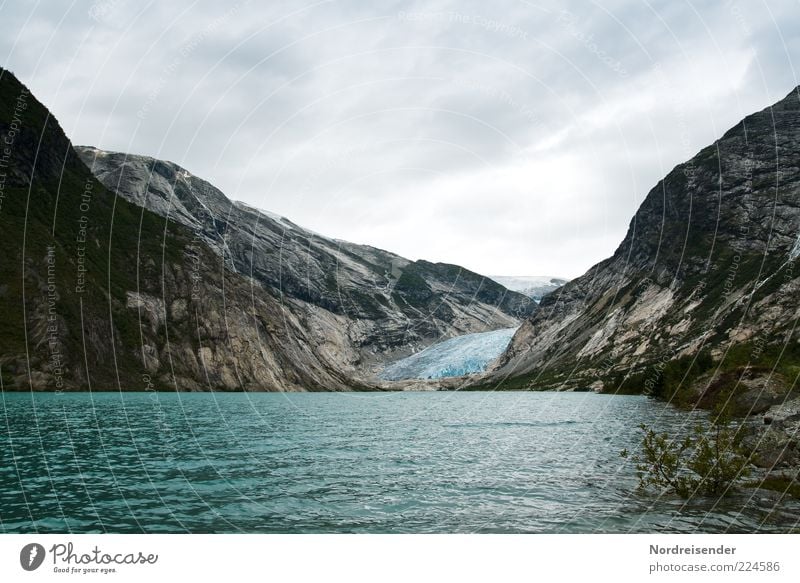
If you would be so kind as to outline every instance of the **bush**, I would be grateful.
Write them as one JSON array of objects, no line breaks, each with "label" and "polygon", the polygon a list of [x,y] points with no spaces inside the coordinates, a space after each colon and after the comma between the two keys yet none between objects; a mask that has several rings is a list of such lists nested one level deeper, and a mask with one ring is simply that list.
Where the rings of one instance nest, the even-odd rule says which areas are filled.
[{"label": "bush", "polygon": [[691,386],[695,380],[708,371],[714,368],[714,361],[706,350],[694,356],[686,356],[669,361],[664,367],[652,390],[652,396],[669,401],[676,405],[685,407],[691,405],[694,398],[694,393]]},{"label": "bush", "polygon": [[636,466],[640,490],[654,488],[674,493],[686,499],[696,496],[718,496],[727,494],[736,480],[750,476],[749,455],[741,443],[744,436],[741,426],[731,425],[721,420],[705,431],[701,426],[695,427],[693,434],[680,440],[656,432],[645,424],[640,425],[643,435],[640,452],[631,457],[626,449],[620,454],[624,458],[630,457]]}]

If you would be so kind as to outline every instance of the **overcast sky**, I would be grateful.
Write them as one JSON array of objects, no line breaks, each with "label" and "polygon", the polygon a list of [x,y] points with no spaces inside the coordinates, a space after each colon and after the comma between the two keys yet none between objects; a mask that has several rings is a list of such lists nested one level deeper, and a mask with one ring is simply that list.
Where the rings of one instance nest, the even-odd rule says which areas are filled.
[{"label": "overcast sky", "polygon": [[391,250],[410,258],[456,263],[485,274],[577,276],[615,250],[644,195],[676,164],[690,157],[746,115],[781,99],[800,82],[800,2],[796,0],[544,2],[514,1],[335,1],[147,2],[128,0],[77,2],[0,0],[0,53],[3,65],[16,73],[55,114],[74,143],[171,159],[221,188],[229,197],[278,213],[320,233]]}]

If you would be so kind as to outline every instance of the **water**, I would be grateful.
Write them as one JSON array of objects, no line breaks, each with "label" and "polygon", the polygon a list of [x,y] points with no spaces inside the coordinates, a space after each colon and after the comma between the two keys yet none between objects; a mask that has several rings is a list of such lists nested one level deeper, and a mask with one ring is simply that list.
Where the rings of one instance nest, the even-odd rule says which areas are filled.
[{"label": "water", "polygon": [[679,433],[688,415],[642,397],[552,393],[239,394],[0,394],[3,415],[0,421],[0,530],[11,532],[373,532],[667,532],[784,532],[796,525],[800,512],[795,502],[776,503],[774,494],[750,490],[723,503],[702,499],[687,505],[675,498],[634,494],[634,469],[617,455],[624,446],[633,449],[638,440],[637,423],[644,422]]},{"label": "water", "polygon": [[467,375],[485,371],[488,365],[506,350],[517,328],[509,328],[487,332],[462,335],[435,344],[422,351],[394,363],[385,368],[380,377],[387,380],[420,379],[434,379]]}]

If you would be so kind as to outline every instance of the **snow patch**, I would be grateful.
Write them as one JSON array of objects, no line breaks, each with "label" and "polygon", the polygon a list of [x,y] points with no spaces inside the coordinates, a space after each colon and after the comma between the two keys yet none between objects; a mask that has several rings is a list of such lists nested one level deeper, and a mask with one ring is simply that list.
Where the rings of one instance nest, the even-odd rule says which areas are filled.
[{"label": "snow patch", "polygon": [[240,201],[234,201],[233,204],[238,208],[259,214],[277,223],[288,231],[295,231],[306,236],[312,235],[328,241],[337,241],[308,228],[300,226],[294,223],[286,217],[273,212],[262,209]]},{"label": "snow patch", "polygon": [[510,290],[520,293],[533,299],[538,302],[545,295],[554,291],[568,282],[568,280],[563,278],[548,276],[489,276],[489,278]]},{"label": "snow patch", "polygon": [[387,366],[379,375],[384,380],[424,379],[434,379],[461,376],[479,373],[485,371],[489,364],[503,353],[508,346],[517,328],[510,328],[488,332],[463,335],[437,343],[420,352]]},{"label": "snow patch", "polygon": [[289,222],[285,217],[276,213],[262,209],[241,201],[234,201],[234,205],[241,209],[260,214],[273,220],[280,223]]}]

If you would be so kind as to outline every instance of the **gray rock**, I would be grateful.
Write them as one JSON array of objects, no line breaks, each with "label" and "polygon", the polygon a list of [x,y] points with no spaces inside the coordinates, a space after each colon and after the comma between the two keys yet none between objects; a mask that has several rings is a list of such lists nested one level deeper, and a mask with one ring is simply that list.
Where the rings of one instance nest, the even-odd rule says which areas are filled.
[{"label": "gray rock", "polygon": [[[716,142],[670,172],[648,195],[632,220],[627,235],[612,257],[591,268],[587,273],[544,297],[537,311],[523,323],[497,367],[495,378],[527,376],[548,377],[563,373],[576,382],[588,384],[598,379],[634,371],[656,380],[667,361],[710,348],[718,358],[732,344],[751,343],[755,355],[767,345],[800,341],[794,323],[800,315],[800,267],[796,251],[800,225],[800,93],[797,89],[777,104],[745,119]],[[756,405],[759,411],[773,403],[768,397]]]},{"label": "gray rock", "polygon": [[535,310],[535,302],[488,279],[457,266],[409,260],[379,249],[327,238],[302,228],[285,218],[229,200],[221,191],[175,164],[150,158],[77,147],[78,154],[100,181],[125,199],[184,225],[195,235],[185,264],[170,266],[165,277],[169,297],[160,298],[135,291],[128,292],[127,308],[136,310],[154,335],[163,327],[170,331],[170,348],[156,359],[151,351],[142,352],[147,371],[163,373],[171,362],[176,374],[192,391],[204,388],[288,390],[316,389],[379,388],[388,385],[374,376],[388,362],[407,355],[439,340],[463,334],[513,327]]}]

